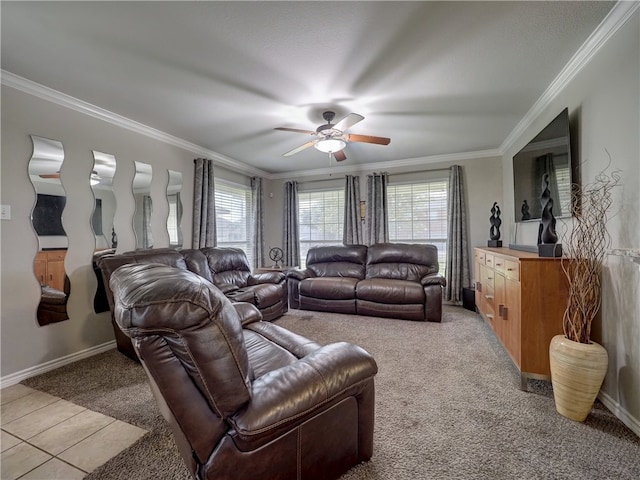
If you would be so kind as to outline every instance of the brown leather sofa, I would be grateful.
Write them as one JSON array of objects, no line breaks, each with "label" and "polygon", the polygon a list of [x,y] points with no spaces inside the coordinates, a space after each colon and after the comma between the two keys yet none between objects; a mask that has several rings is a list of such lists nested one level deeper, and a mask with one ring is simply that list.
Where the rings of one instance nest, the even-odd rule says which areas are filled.
[{"label": "brown leather sofa", "polygon": [[[213,283],[217,287],[233,302],[248,302],[254,304],[260,311],[264,320],[271,321],[281,316],[288,310],[286,278],[282,272],[272,272],[257,274],[252,274],[246,255],[241,249],[224,247],[208,247],[200,249],[187,249],[183,250],[163,249],[140,250],[119,254],[103,254],[95,259],[102,276],[105,293],[110,309],[113,313],[113,296],[109,287],[110,276],[116,269],[125,264],[141,264],[156,263],[191,271]],[[133,359],[138,360],[130,341],[113,323],[118,350]]]},{"label": "brown leather sofa", "polygon": [[111,274],[110,284],[115,300],[115,320],[124,333],[132,339],[162,414],[171,427],[178,449],[192,475],[199,479],[217,479],[324,480],[337,478],[351,467],[372,457],[374,418],[374,379],[377,369],[374,359],[360,347],[342,342],[322,346],[272,323],[261,321],[259,311],[248,303],[232,303],[206,279],[186,270],[154,264],[122,266]]},{"label": "brown leather sofa", "polygon": [[313,247],[308,251],[305,270],[292,270],[287,273],[288,280],[289,304],[291,308],[394,318],[440,322],[442,317],[442,289],[446,284],[444,277],[438,273],[439,268],[437,248],[433,245],[392,243],[380,243],[368,247],[363,245]]}]

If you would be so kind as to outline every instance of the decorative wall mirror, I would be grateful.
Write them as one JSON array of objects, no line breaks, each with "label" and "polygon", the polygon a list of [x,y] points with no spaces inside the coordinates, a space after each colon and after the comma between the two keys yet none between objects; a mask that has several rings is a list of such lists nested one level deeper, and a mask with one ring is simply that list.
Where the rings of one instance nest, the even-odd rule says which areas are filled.
[{"label": "decorative wall mirror", "polygon": [[170,248],[181,249],[183,245],[183,238],[181,226],[182,214],[182,204],[180,196],[182,187],[182,173],[168,169],[167,201],[168,199],[169,211],[167,221],[167,229],[169,237]]},{"label": "decorative wall mirror", "polygon": [[97,261],[100,256],[115,253],[117,246],[117,237],[114,227],[114,222],[116,206],[116,200],[113,188],[113,179],[116,168],[116,160],[114,155],[92,150],[94,160],[94,164],[89,180],[94,195],[95,203],[92,219],[92,227],[95,237],[95,250],[92,262],[98,285],[94,299],[94,311],[97,313],[109,311],[109,307],[100,270],[97,266]]},{"label": "decorative wall mirror", "polygon": [[62,224],[62,215],[66,201],[66,193],[60,180],[60,174],[64,158],[64,151],[62,142],[32,135],[33,153],[29,163],[28,172],[36,193],[36,201],[31,216],[33,228],[38,236],[38,252],[34,261],[34,272],[41,285],[41,297],[37,311],[37,323],[42,326],[68,319],[67,303],[70,292],[70,282],[65,270],[64,262],[68,246],[68,240]]},{"label": "decorative wall mirror", "polygon": [[152,201],[150,192],[152,177],[152,169],[151,165],[141,162],[135,162],[135,173],[133,181],[133,191],[135,199],[135,210],[133,222],[133,226],[136,239],[136,249],[149,249],[153,248],[153,239],[151,227]]}]

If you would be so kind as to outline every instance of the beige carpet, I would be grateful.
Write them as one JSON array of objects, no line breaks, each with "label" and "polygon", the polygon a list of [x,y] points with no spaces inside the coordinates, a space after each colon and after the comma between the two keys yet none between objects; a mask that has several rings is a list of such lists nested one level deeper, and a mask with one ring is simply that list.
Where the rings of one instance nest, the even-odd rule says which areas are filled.
[{"label": "beige carpet", "polygon": [[[492,333],[477,315],[457,307],[445,307],[443,323],[439,324],[320,313],[293,310],[275,323],[322,343],[346,340],[362,346],[376,358],[380,369],[376,379],[376,420],[373,457],[370,462],[359,465],[343,476],[343,480],[466,479],[639,479],[640,475],[640,439],[598,402],[585,423],[576,423],[555,413],[550,385],[546,382],[529,382],[529,392],[519,391],[519,376]],[[189,477],[173,444],[169,429],[159,415],[141,367],[113,350],[28,380],[23,383],[149,430],[148,434],[134,445],[90,474],[86,479],[180,479]]]}]

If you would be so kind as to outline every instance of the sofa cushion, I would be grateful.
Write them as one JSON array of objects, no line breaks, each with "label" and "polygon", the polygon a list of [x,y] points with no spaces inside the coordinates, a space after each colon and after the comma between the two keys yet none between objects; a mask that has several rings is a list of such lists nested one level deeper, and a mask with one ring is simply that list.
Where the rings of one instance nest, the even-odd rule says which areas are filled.
[{"label": "sofa cushion", "polygon": [[361,279],[365,277],[365,267],[367,255],[367,247],[363,245],[350,245],[348,246],[331,246],[315,247],[309,250],[306,261],[307,269],[311,271],[318,277],[349,277]]},{"label": "sofa cushion", "polygon": [[367,255],[366,278],[382,278],[399,279],[420,282],[424,276],[437,273],[439,268],[437,247],[433,245],[389,243],[383,243],[370,246]]},{"label": "sofa cushion", "polygon": [[207,247],[199,250],[206,256],[214,285],[223,284],[234,284],[239,287],[246,287],[248,278],[252,272],[245,253],[240,248],[222,247]]},{"label": "sofa cushion", "polygon": [[356,295],[356,286],[359,280],[355,278],[327,277],[319,277],[306,279],[300,282],[299,292],[301,296],[333,300],[341,300],[354,299]]},{"label": "sofa cushion", "polygon": [[372,279],[366,279],[359,282],[356,291],[356,296],[358,300],[366,300],[379,303],[392,304],[424,304],[425,300],[425,294],[424,289],[421,284],[410,281],[382,278],[376,278]]}]

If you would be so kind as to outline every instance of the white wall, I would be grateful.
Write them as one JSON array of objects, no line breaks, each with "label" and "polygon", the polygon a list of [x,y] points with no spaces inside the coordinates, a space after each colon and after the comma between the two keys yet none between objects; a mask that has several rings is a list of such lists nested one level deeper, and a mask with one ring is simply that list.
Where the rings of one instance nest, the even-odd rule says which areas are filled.
[{"label": "white wall", "polygon": [[[616,189],[609,228],[612,239],[612,248],[640,248],[640,15],[637,11],[634,15],[560,93],[503,157],[505,205],[513,205],[512,170],[512,156],[530,140],[565,107],[569,108],[574,148],[573,152],[581,163],[581,181],[588,184],[608,164],[607,150],[611,156],[611,169],[619,169],[622,174],[622,186]],[[636,431],[640,433],[640,267],[621,257],[607,256],[603,281],[603,301],[601,316],[594,325],[594,339],[604,345],[609,355],[609,368],[601,396],[609,408]],[[514,238],[514,228],[512,207],[506,210],[505,225],[507,236],[515,243],[536,245],[538,223],[519,225],[517,242]],[[562,233],[572,223],[558,221],[558,233]]]}]

